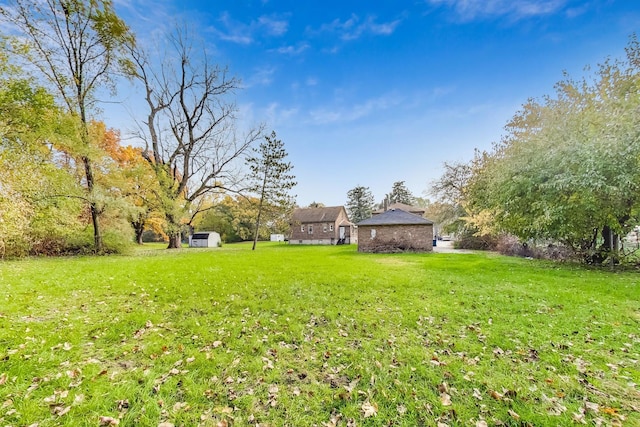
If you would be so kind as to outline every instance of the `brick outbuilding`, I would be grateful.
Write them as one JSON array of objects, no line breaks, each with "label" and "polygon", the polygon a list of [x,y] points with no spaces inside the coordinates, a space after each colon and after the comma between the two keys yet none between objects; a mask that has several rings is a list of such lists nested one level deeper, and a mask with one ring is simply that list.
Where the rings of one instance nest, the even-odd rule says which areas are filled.
[{"label": "brick outbuilding", "polygon": [[392,209],[376,215],[357,223],[358,231],[358,252],[394,252],[405,251],[424,252],[433,250],[433,222],[420,216],[398,209]]}]

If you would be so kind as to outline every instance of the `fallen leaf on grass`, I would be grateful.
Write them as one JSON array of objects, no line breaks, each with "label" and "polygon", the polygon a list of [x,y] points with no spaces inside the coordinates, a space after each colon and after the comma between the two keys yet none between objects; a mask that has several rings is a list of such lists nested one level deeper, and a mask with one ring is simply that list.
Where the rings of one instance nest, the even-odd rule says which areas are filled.
[{"label": "fallen leaf on grass", "polygon": [[582,406],[577,413],[573,413],[572,416],[572,420],[577,423],[583,424],[587,424],[586,420],[585,419],[585,410]]},{"label": "fallen leaf on grass", "polygon": [[518,420],[520,419],[519,413],[518,415],[515,411],[509,410],[508,409],[508,413],[513,419]]},{"label": "fallen leaf on grass", "polygon": [[99,425],[102,426],[114,426],[119,425],[119,420],[112,417],[104,416],[100,416],[99,421]]},{"label": "fallen leaf on grass", "polygon": [[363,403],[362,408],[364,418],[372,417],[377,415],[378,407],[377,403],[372,403],[367,400]]},{"label": "fallen leaf on grass", "polygon": [[118,411],[121,411],[125,409],[129,409],[130,405],[128,399],[123,399],[125,400],[120,400],[116,401]]},{"label": "fallen leaf on grass", "polygon": [[397,410],[400,415],[404,415],[407,411],[407,408],[403,405],[399,405],[397,408]]},{"label": "fallen leaf on grass", "polygon": [[185,402],[176,402],[173,407],[173,411],[176,412],[177,412],[184,409],[186,411],[190,409],[190,406]]},{"label": "fallen leaf on grass", "polygon": [[566,407],[561,404],[559,399],[555,397],[549,398],[543,394],[542,397],[549,405],[547,408],[547,412],[549,415],[558,416],[562,415],[567,409]]},{"label": "fallen leaf on grass", "polygon": [[50,410],[53,415],[58,415],[56,416],[61,417],[65,415],[71,410],[71,406],[64,407],[63,405],[51,405]]},{"label": "fallen leaf on grass", "polygon": [[473,397],[477,399],[477,400],[481,400],[483,399],[481,394],[479,390],[476,388],[474,388],[473,391]]},{"label": "fallen leaf on grass", "polygon": [[503,396],[499,393],[493,390],[492,389],[489,393],[492,398],[496,400],[502,400]]},{"label": "fallen leaf on grass", "polygon": [[263,366],[263,370],[272,369],[274,369],[273,361],[271,359],[264,357],[262,357],[262,360],[264,364]]},{"label": "fallen leaf on grass", "polygon": [[217,407],[212,410],[216,413],[224,414],[229,415],[233,413],[233,408],[226,406],[224,407]]},{"label": "fallen leaf on grass", "polygon": [[348,385],[344,385],[343,387],[348,391],[346,392],[352,393],[355,389],[357,385],[360,380],[360,378],[358,377],[350,382]]},{"label": "fallen leaf on grass", "polygon": [[488,427],[488,426],[487,422],[483,420],[480,420],[476,422],[475,427]]},{"label": "fallen leaf on grass", "polygon": [[445,392],[442,392],[440,395],[440,399],[443,406],[451,406],[452,402],[451,403],[451,398],[449,394]]},{"label": "fallen leaf on grass", "polygon": [[6,382],[8,377],[7,373],[2,373],[4,374],[0,375],[0,385],[4,385]]},{"label": "fallen leaf on grass", "polygon": [[342,418],[342,414],[332,414],[329,421],[325,423],[323,423],[323,427],[336,427],[339,425],[340,421]]}]

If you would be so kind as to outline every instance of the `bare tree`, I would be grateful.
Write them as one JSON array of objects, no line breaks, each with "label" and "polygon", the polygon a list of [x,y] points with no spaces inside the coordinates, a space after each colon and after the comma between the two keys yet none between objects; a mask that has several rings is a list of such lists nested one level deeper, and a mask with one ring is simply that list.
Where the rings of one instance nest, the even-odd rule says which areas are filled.
[{"label": "bare tree", "polygon": [[95,91],[105,86],[112,87],[112,79],[120,67],[127,64],[123,56],[125,46],[133,46],[134,38],[125,23],[115,13],[110,0],[8,0],[6,5],[0,7],[0,16],[17,35],[5,47],[16,59],[20,58],[35,69],[36,75],[49,84],[57,94],[69,113],[79,121],[79,138],[81,145],[78,156],[84,172],[84,179],[94,232],[95,251],[102,252],[103,246],[99,217],[103,209],[96,187],[93,164],[90,154],[89,124],[96,109]]},{"label": "bare tree", "polygon": [[169,53],[176,56],[167,58],[157,66],[142,50],[132,50],[132,56],[137,66],[136,77],[144,87],[148,111],[146,119],[141,122],[139,137],[143,139],[146,145],[144,155],[153,168],[161,189],[162,210],[168,223],[169,248],[179,248],[183,220],[188,224],[195,215],[192,208],[198,209],[195,202],[204,195],[225,191],[238,192],[242,190],[242,176],[240,169],[246,152],[262,133],[262,127],[251,129],[242,137],[237,136],[237,108],[231,96],[239,86],[238,78],[228,76],[227,71],[211,63],[204,50],[194,51],[186,31],[176,30],[169,38]]}]

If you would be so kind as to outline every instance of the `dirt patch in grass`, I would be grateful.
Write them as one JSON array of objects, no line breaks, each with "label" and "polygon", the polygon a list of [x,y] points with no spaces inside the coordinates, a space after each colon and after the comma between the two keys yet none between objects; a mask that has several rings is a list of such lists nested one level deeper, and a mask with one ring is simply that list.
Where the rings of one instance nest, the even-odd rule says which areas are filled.
[{"label": "dirt patch in grass", "polygon": [[383,258],[375,259],[376,263],[387,266],[395,266],[400,267],[405,266],[414,265],[417,263],[414,261],[412,261],[405,258],[399,257],[394,257],[390,258]]}]

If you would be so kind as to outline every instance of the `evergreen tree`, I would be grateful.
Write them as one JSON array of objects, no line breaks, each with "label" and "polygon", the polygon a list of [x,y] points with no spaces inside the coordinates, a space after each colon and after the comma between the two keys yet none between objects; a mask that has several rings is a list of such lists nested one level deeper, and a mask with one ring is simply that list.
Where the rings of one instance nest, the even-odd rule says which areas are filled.
[{"label": "evergreen tree", "polygon": [[361,186],[357,186],[347,193],[348,199],[346,205],[351,221],[355,223],[359,222],[370,217],[375,206],[375,200],[373,195],[368,187]]},{"label": "evergreen tree", "polygon": [[387,195],[387,199],[388,199],[390,203],[400,203],[410,205],[414,204],[415,198],[406,186],[404,181],[398,181],[393,184],[391,193]]},{"label": "evergreen tree", "polygon": [[252,250],[255,250],[261,222],[267,216],[275,217],[278,213],[290,209],[294,204],[294,198],[287,193],[296,185],[295,176],[290,174],[293,167],[291,163],[285,161],[287,154],[282,141],[277,139],[275,131],[269,136],[265,136],[265,141],[261,143],[257,152],[258,156],[250,157],[247,161],[251,171],[253,181],[250,189],[258,195],[258,209]]}]

